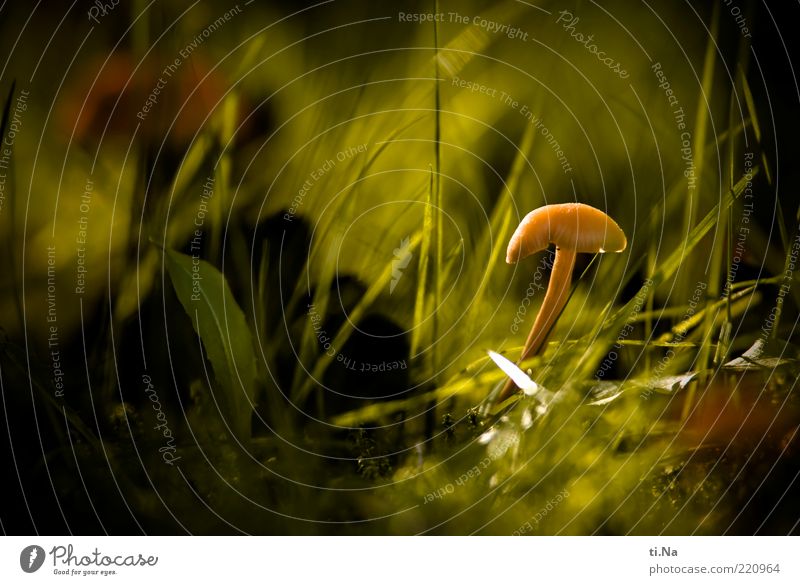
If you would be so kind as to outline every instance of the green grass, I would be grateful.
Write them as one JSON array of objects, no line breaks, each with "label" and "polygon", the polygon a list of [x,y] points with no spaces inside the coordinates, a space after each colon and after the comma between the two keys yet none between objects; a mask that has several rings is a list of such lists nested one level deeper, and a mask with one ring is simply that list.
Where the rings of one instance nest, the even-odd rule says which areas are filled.
[{"label": "green grass", "polygon": [[[51,458],[75,453],[82,466],[105,459],[143,522],[154,531],[235,532],[283,533],[580,534],[717,533],[751,528],[731,521],[752,486],[741,470],[771,464],[800,413],[795,385],[800,373],[794,323],[800,304],[795,285],[768,333],[774,369],[756,362],[746,371],[724,365],[756,343],[791,264],[794,236],[779,216],[780,247],[754,222],[752,240],[783,261],[756,276],[728,277],[746,188],[771,197],[773,178],[747,68],[738,69],[733,88],[720,81],[717,47],[721,23],[718,5],[709,23],[699,83],[674,80],[690,118],[697,187],[691,204],[662,94],[645,99],[653,123],[637,118],[634,98],[602,76],[596,83],[621,103],[609,123],[577,74],[540,48],[527,62],[535,77],[497,63],[520,56],[516,47],[484,33],[436,24],[420,33],[413,56],[369,58],[388,69],[341,66],[333,75],[293,81],[292,100],[274,105],[274,135],[263,149],[240,143],[240,113],[262,97],[244,85],[222,100],[142,211],[138,197],[123,214],[133,227],[143,217],[141,251],[115,259],[126,269],[114,285],[113,326],[135,339],[148,303],[157,307],[152,336],[141,341],[165,363],[164,341],[171,345],[158,385],[183,457],[179,472],[161,465],[149,407],[111,367],[120,339],[84,339],[97,353],[84,374],[106,395],[99,412],[84,398],[60,404],[48,389],[46,353],[32,374],[17,340],[3,340],[3,375],[29,382],[56,432]],[[542,354],[520,365],[547,393],[493,403],[489,395],[506,377],[486,355],[490,348],[516,360],[542,295],[530,298],[521,328],[510,332],[540,257],[513,267],[503,262],[508,239],[522,216],[538,205],[575,198],[607,209],[628,231],[630,249],[587,259],[575,272],[571,296]],[[345,315],[328,334],[335,349],[349,348],[368,319],[380,314],[406,332],[409,391],[345,408],[318,384],[340,373],[339,355],[323,352],[305,307],[310,303],[321,315]],[[297,262],[299,273],[280,272],[272,259],[283,234],[279,226],[250,254],[249,230],[267,215],[286,208],[313,168],[347,146],[369,142],[368,154],[344,162],[317,180],[297,213],[315,232],[308,249],[289,248],[281,262]],[[531,108],[563,142],[578,173],[567,177],[553,161],[547,138],[510,106],[452,89],[453,75],[502,86]],[[593,151],[582,140],[620,124],[624,135],[655,140],[631,155],[638,177],[653,175],[653,150],[663,157],[663,199],[651,183],[636,186],[616,157],[624,150],[608,132]],[[196,263],[184,251],[193,231],[199,190],[206,177],[215,177],[215,196],[204,227],[207,246]],[[265,57],[264,38],[244,49],[231,70],[243,75]],[[394,294],[392,251],[405,237],[412,257]],[[339,304],[337,287],[346,276],[361,286],[346,312]],[[505,3],[486,13],[536,26],[536,19]],[[757,159],[748,178],[741,170],[746,138]],[[554,94],[577,111],[586,128],[576,128]],[[557,36],[558,45],[582,65],[586,56]],[[113,481],[94,468],[89,480],[107,488]],[[204,276],[198,301],[192,278],[196,265]],[[748,442],[748,433],[771,438],[761,449]],[[135,46],[146,46],[146,22],[137,28]],[[369,382],[390,387],[401,372]],[[609,170],[599,182],[591,175],[598,162]],[[137,250],[138,229],[131,229],[127,251]],[[635,81],[654,85],[646,66]],[[736,119],[734,104],[745,104],[746,119]],[[241,162],[256,151],[254,171]],[[259,74],[280,76],[269,62]],[[606,360],[613,363],[608,375],[597,375]],[[698,299],[692,299],[699,280],[706,285]],[[122,187],[137,190],[141,176]],[[342,384],[338,391],[364,391]]]}]

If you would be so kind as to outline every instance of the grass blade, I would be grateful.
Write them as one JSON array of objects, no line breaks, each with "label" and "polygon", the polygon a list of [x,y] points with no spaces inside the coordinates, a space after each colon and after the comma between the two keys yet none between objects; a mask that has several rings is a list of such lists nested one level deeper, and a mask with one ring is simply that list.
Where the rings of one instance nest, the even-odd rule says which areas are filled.
[{"label": "grass blade", "polygon": [[[392,277],[392,267],[389,263],[379,277],[369,285],[367,290],[342,325],[331,343],[332,347],[339,348],[343,347],[366,312],[388,285]],[[298,403],[302,403],[311,391],[315,381],[322,379],[323,374],[334,358],[336,354],[332,356],[326,352],[317,359],[313,370],[294,394],[293,398]],[[415,234],[410,240],[408,247],[409,252],[413,251],[420,243],[424,229]]]},{"label": "grass blade", "polygon": [[[639,298],[656,288],[679,269],[685,261],[686,255],[694,249],[716,224],[719,214],[725,212],[742,193],[748,182],[748,177],[742,176],[731,191],[727,191],[722,198],[691,231],[685,242],[685,246],[675,250],[658,268],[650,278],[651,283],[645,283],[633,297],[609,319],[601,319],[593,332],[585,340],[585,350],[578,361],[578,365],[571,375],[572,378],[583,379],[590,377],[594,372],[597,365],[612,344],[618,333],[633,314]],[[758,174],[760,167],[753,167],[750,179]]]},{"label": "grass blade", "polygon": [[[484,235],[484,241],[479,249],[483,249],[493,240],[492,247],[483,276],[478,286],[472,306],[472,311],[480,311],[484,295],[498,261],[505,258],[505,248],[511,226],[513,194],[517,191],[520,179],[528,161],[527,156],[533,145],[535,133],[535,125],[527,124],[521,142],[516,154],[507,180],[498,202],[493,209],[490,224],[490,228]],[[478,320],[470,319],[469,323],[478,323]]]},{"label": "grass blade", "polygon": [[[253,404],[256,372],[256,362],[250,330],[243,313],[237,304],[223,275],[213,266],[206,261],[171,250],[165,250],[165,264],[176,293],[202,343],[219,387],[223,412],[227,415],[235,434],[241,439],[248,439],[250,431],[250,418]],[[201,280],[196,280],[195,275],[201,275]]]},{"label": "grass blade", "polygon": [[433,171],[431,169],[430,182],[425,208],[421,238],[421,249],[419,257],[419,266],[412,329],[412,334],[410,354],[412,357],[416,356],[423,339],[423,323],[427,306],[426,290],[427,284],[427,277],[433,228],[432,202],[434,186]]}]

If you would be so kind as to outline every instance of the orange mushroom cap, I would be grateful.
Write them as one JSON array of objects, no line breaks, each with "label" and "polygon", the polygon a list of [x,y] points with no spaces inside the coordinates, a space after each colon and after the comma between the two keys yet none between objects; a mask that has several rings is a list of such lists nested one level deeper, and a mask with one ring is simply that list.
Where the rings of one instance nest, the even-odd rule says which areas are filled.
[{"label": "orange mushroom cap", "polygon": [[551,242],[558,248],[571,250],[577,253],[590,253],[621,252],[627,247],[627,239],[619,225],[604,212],[591,206],[579,203],[550,204],[536,209],[525,216],[512,236],[507,249],[507,263],[511,264],[546,248]]}]

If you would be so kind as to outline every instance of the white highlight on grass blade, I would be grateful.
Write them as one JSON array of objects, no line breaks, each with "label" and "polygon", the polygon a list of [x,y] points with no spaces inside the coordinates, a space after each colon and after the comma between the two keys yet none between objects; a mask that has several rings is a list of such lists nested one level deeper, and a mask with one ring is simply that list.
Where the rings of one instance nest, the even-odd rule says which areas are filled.
[{"label": "white highlight on grass blade", "polygon": [[621,389],[615,393],[609,395],[594,401],[588,403],[589,406],[602,406],[610,403],[616,399],[624,393]]},{"label": "white highlight on grass blade", "polygon": [[535,382],[515,364],[502,355],[489,349],[488,355],[501,370],[508,375],[515,384],[523,391],[525,395],[532,396],[539,392],[539,385]]},{"label": "white highlight on grass blade", "polygon": [[492,441],[492,439],[497,435],[497,429],[494,427],[492,427],[479,436],[478,443],[482,445],[485,445]]},{"label": "white highlight on grass blade", "polygon": [[532,415],[530,409],[525,409],[522,415],[520,420],[520,424],[523,430],[526,430],[532,426],[534,420]]}]

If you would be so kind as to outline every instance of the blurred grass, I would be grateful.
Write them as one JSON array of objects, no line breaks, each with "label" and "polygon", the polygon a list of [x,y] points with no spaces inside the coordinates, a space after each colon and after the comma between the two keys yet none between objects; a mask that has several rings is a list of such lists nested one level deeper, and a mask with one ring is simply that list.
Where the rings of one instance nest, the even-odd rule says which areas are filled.
[{"label": "blurred grass", "polygon": [[[723,529],[737,503],[724,491],[751,453],[730,437],[728,460],[700,419],[712,392],[745,407],[766,408],[758,391],[772,380],[797,380],[794,345],[776,373],[757,368],[723,384],[725,359],[756,342],[769,309],[762,303],[784,279],[778,272],[729,279],[737,203],[750,182],[764,196],[771,194],[772,176],[746,68],[738,70],[738,85],[729,88],[717,75],[720,8],[715,4],[709,36],[693,35],[695,53],[704,57],[699,85],[685,72],[669,72],[685,106],[696,100],[692,131],[697,188],[688,204],[680,155],[658,91],[641,100],[587,61],[586,55],[517,4],[503,2],[486,7],[486,18],[518,22],[538,35],[530,53],[479,28],[436,24],[398,35],[409,51],[382,49],[380,35],[358,40],[376,53],[335,64],[335,33],[310,41],[306,52],[276,51],[271,35],[258,35],[220,69],[236,87],[211,107],[190,143],[180,145],[164,168],[106,153],[102,163],[113,172],[96,174],[98,200],[110,200],[112,192],[135,193],[113,201],[129,229],[118,236],[125,245],[101,248],[117,270],[97,275],[93,300],[107,293],[116,321],[128,339],[144,334],[146,305],[151,302],[175,338],[159,339],[160,329],[149,329],[154,363],[166,343],[177,353],[163,390],[185,459],[180,476],[153,474],[174,515],[195,522],[194,530],[286,532],[512,533],[563,491],[570,493],[535,526],[535,533],[714,533]],[[530,284],[533,264],[511,269],[502,262],[507,239],[520,217],[538,205],[576,199],[607,209],[628,232],[631,246],[624,254],[589,263],[543,353],[521,366],[556,399],[518,396],[480,412],[492,387],[505,377],[485,355],[485,349],[516,351],[526,333],[509,328]],[[331,346],[345,349],[368,317],[380,314],[406,332],[409,366],[403,396],[339,409],[321,383],[338,363],[322,349],[303,307],[310,303],[320,315],[347,313],[332,333]],[[90,371],[129,405],[119,437],[91,429],[86,403],[60,404],[37,382],[61,450],[73,441],[72,429],[116,470],[132,469],[127,485],[149,521],[156,523],[149,471],[159,463],[152,453],[140,461],[139,444],[152,447],[147,409],[139,409],[124,375],[118,384],[106,354]],[[262,241],[245,241],[252,228],[289,207],[311,172],[333,156],[337,165],[315,181],[294,218],[309,227],[307,247],[290,247],[278,261],[300,265],[294,274],[273,263],[288,231],[273,223]],[[215,194],[204,228],[205,302],[199,310],[191,299],[192,260],[184,251],[196,217],[198,188],[209,175],[215,177]],[[569,176],[559,167],[545,138],[517,109],[487,96],[453,89],[454,76],[504,89],[532,110],[559,140],[577,172]],[[596,28],[611,52],[630,56],[633,80],[652,87],[648,62],[636,62],[634,48],[588,8],[581,25]],[[770,386],[768,399],[790,404],[781,432],[798,421],[794,382]],[[391,297],[393,248],[407,237],[412,260]],[[752,133],[760,162],[748,176],[737,175],[736,156]],[[246,111],[259,102],[275,117],[248,143]],[[789,268],[792,240],[780,218],[782,251],[763,233],[763,248]],[[356,302],[345,310],[334,292],[346,277],[359,283]],[[153,23],[144,20],[134,29],[133,54],[142,55]],[[288,22],[270,30],[279,38],[297,39],[305,32]],[[771,337],[793,341],[794,329],[776,317]],[[390,384],[389,375],[380,382],[347,380],[336,390],[358,394],[358,384]],[[686,312],[698,280],[709,287],[691,315]],[[596,375],[612,350],[620,354],[608,379]],[[152,246],[139,250],[140,234],[170,249],[163,258]],[[336,154],[363,142],[367,152],[341,161]],[[732,103],[743,97],[748,117],[736,123]],[[713,160],[726,148],[725,173],[716,177]],[[726,117],[726,131],[710,137],[710,126]],[[94,342],[106,352],[115,342],[100,334]],[[18,378],[26,377],[20,357],[11,352]],[[254,408],[261,419],[257,436],[250,432]],[[628,137],[642,143],[628,159]],[[666,48],[657,58],[667,63],[676,56]],[[535,302],[530,301],[524,323],[533,321]],[[68,242],[72,233],[59,224],[59,237]],[[45,185],[56,176],[52,170],[40,174]],[[137,192],[150,185],[146,202]],[[725,113],[715,104],[727,96]],[[80,177],[85,161],[71,169]]]}]

